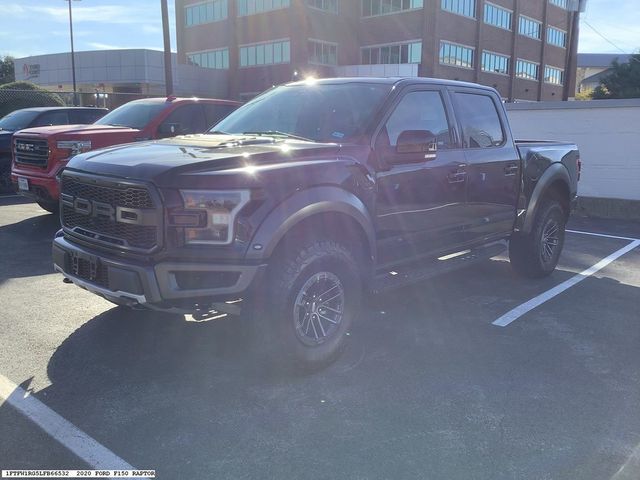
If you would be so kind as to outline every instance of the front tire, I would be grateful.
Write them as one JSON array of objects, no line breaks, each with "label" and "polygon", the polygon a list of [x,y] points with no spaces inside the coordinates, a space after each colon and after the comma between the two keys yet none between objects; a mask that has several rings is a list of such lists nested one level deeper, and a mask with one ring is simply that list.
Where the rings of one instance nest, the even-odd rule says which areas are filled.
[{"label": "front tire", "polygon": [[361,270],[352,252],[340,243],[328,240],[310,240],[292,248],[288,252],[276,257],[276,263],[269,273],[266,304],[268,316],[254,319],[261,333],[260,338],[269,343],[268,348],[276,360],[285,362],[285,366],[304,371],[315,371],[333,362],[343,349],[346,337],[359,310],[362,296]]},{"label": "front tire", "polygon": [[537,213],[531,233],[525,235],[518,233],[512,236],[509,246],[509,255],[511,264],[515,271],[528,278],[542,278],[551,274],[556,268],[564,243],[565,237],[566,215],[560,203],[555,200],[547,200]]}]

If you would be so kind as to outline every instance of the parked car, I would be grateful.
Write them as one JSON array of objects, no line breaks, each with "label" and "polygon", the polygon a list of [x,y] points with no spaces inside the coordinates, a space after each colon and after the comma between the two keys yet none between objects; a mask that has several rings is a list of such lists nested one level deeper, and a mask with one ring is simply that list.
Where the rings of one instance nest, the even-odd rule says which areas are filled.
[{"label": "parked car", "polygon": [[69,281],[117,304],[205,315],[210,311],[237,312],[237,305],[225,303],[242,297],[248,306],[259,341],[294,365],[317,368],[336,358],[358,312],[364,291],[383,291],[422,280],[496,255],[508,248],[514,270],[532,278],[549,275],[557,266],[581,168],[578,148],[572,143],[514,140],[497,90],[473,84],[431,79],[374,79],[358,78],[294,83],[269,90],[226,117],[209,133],[87,153],[72,158],[62,175],[62,229],[53,241],[53,266]]},{"label": "parked car", "polygon": [[6,115],[0,119],[0,189],[7,189],[10,185],[10,173],[12,152],[12,137],[16,131],[28,128],[55,125],[78,124],[88,124],[92,123],[107,113],[108,109],[87,107],[42,107],[38,108],[27,108],[14,111]]},{"label": "parked car", "polygon": [[13,159],[11,179],[19,193],[32,198],[44,209],[51,212],[57,212],[59,205],[59,174],[71,157],[79,153],[104,147],[190,133],[201,133],[238,107],[241,103],[225,100],[169,97],[138,100],[130,102],[115,109],[91,125],[68,125],[43,127],[23,130],[14,135],[13,148]]}]

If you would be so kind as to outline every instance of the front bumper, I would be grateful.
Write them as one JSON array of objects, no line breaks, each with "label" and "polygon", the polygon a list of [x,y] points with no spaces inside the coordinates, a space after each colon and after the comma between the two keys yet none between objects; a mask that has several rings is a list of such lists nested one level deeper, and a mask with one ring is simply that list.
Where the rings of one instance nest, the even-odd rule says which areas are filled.
[{"label": "front bumper", "polygon": [[[132,306],[143,306],[157,310],[189,313],[208,309],[213,304],[237,299],[246,295],[266,270],[266,265],[238,265],[180,262],[165,262],[149,265],[107,256],[101,252],[93,251],[74,243],[63,236],[57,236],[54,240],[52,250],[54,269],[64,275],[71,282],[116,304]],[[205,284],[198,284],[200,278]]]},{"label": "front bumper", "polygon": [[[20,194],[38,201],[49,203],[55,203],[59,202],[60,188],[57,176],[59,169],[51,172],[40,171],[36,171],[32,169],[24,169],[14,166],[11,172],[11,179],[14,189]],[[27,178],[29,185],[29,191],[18,190],[18,177],[22,177]]]}]

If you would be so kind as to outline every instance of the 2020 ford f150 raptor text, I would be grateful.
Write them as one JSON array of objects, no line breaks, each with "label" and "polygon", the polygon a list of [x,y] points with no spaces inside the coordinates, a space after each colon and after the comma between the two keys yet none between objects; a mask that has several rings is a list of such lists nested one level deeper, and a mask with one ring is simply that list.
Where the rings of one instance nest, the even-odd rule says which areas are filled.
[{"label": "2020 ford f150 raptor text", "polygon": [[374,79],[356,78],[293,83],[271,89],[232,113],[206,134],[186,136],[79,154],[70,161],[61,178],[61,228],[53,243],[54,267],[70,281],[115,303],[178,312],[203,312],[230,308],[224,302],[240,298],[251,307],[253,324],[265,335],[259,337],[280,355],[291,356],[298,365],[317,368],[337,357],[365,292],[382,290],[420,280],[501,253],[507,246],[514,269],[533,278],[552,273],[563,246],[565,224],[576,196],[580,162],[576,145],[553,142],[514,142],[498,92],[478,85],[429,79]]}]

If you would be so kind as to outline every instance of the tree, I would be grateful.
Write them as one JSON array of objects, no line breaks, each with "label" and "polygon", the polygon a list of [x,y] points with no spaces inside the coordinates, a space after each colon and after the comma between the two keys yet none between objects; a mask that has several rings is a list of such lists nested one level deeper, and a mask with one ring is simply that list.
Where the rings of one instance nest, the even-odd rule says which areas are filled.
[{"label": "tree", "polygon": [[631,56],[628,63],[619,63],[616,59],[612,64],[612,72],[602,80],[602,84],[593,91],[593,99],[612,99],[635,98],[640,98],[640,54],[636,54]]},{"label": "tree", "polygon": [[19,81],[0,85],[0,118],[13,111],[19,109],[32,107],[55,106],[64,106],[65,104],[61,98],[56,93],[50,92],[30,82]]},{"label": "tree", "polygon": [[0,85],[12,82],[16,81],[15,80],[14,58],[10,56],[5,56],[4,58],[0,57]]}]

